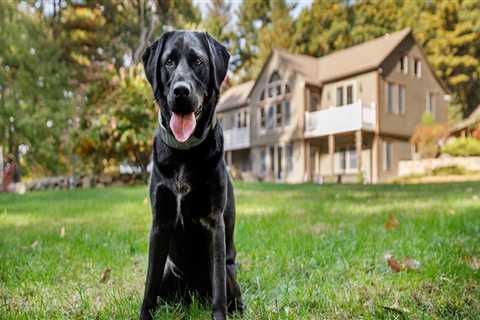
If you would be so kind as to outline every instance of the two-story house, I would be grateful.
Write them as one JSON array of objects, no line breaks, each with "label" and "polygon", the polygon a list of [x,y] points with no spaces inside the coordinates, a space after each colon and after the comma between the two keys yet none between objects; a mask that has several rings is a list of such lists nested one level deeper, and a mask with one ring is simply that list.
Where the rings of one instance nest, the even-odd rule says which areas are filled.
[{"label": "two-story house", "polygon": [[397,175],[399,161],[411,159],[415,151],[409,141],[424,112],[430,112],[436,121],[443,122],[447,120],[447,91],[441,81],[435,76],[422,50],[416,42],[409,28],[318,58],[290,53],[277,49],[272,51],[255,81],[242,84],[225,91],[218,107],[218,113],[224,127],[226,156],[228,164],[243,170],[250,170],[257,176],[267,180],[297,183],[306,181],[327,182],[363,182],[374,183],[385,181]]}]

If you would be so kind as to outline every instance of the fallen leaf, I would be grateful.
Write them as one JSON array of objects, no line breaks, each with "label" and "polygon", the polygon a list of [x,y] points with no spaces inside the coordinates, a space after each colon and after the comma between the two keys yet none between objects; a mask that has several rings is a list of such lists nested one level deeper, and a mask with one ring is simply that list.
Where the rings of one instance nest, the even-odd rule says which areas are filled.
[{"label": "fallen leaf", "polygon": [[396,272],[400,272],[402,270],[402,266],[393,258],[389,258],[387,261],[388,266],[394,271]]},{"label": "fallen leaf", "polygon": [[101,279],[100,280],[101,283],[105,283],[108,282],[109,278],[110,278],[111,270],[112,269],[108,268],[103,272]]},{"label": "fallen leaf", "polygon": [[421,265],[420,262],[408,256],[407,256],[403,258],[402,265],[405,270],[417,270],[419,269]]},{"label": "fallen leaf", "polygon": [[60,237],[63,238],[65,237],[65,227],[62,226],[60,229]]},{"label": "fallen leaf", "polygon": [[468,256],[464,258],[464,259],[469,266],[474,270],[479,270],[480,268],[480,258],[473,256]]},{"label": "fallen leaf", "polygon": [[31,244],[31,248],[33,249],[37,249],[35,248],[37,247],[39,243],[38,240],[36,240]]},{"label": "fallen leaf", "polygon": [[388,217],[385,223],[384,224],[384,228],[387,230],[389,230],[397,228],[400,226],[400,223],[396,217],[392,212]]}]

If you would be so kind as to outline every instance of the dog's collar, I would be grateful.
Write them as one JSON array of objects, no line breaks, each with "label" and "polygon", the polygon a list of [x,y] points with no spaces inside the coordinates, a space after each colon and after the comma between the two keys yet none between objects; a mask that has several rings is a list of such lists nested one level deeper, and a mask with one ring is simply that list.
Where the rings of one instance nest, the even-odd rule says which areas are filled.
[{"label": "dog's collar", "polygon": [[207,137],[210,131],[214,129],[216,125],[216,117],[214,114],[207,127],[204,131],[201,137],[197,138],[192,134],[185,142],[181,142],[177,141],[175,137],[171,134],[169,130],[163,126],[161,119],[161,113],[159,110],[158,115],[159,128],[160,136],[163,142],[170,147],[181,150],[187,150],[197,146],[201,144]]}]

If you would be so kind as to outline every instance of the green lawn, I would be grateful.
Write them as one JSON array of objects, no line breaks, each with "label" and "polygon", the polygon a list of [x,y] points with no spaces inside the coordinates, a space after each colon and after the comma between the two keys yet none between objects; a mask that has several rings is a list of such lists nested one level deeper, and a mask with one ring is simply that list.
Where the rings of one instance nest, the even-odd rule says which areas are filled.
[{"label": "green lawn", "polygon": [[[247,307],[246,319],[472,319],[480,317],[480,269],[480,221],[480,183],[432,185],[342,186],[248,184],[236,183],[237,211],[236,245],[238,250],[239,280]],[[22,196],[0,194],[0,319],[135,319],[139,309],[145,276],[150,210],[146,200],[146,187],[30,193]],[[157,319],[209,319],[209,309],[195,303],[189,308],[178,306],[161,306]],[[388,251],[399,263],[407,255],[420,262],[420,269],[395,273],[383,258]],[[386,230],[383,225],[392,212],[401,224],[398,228]]]}]

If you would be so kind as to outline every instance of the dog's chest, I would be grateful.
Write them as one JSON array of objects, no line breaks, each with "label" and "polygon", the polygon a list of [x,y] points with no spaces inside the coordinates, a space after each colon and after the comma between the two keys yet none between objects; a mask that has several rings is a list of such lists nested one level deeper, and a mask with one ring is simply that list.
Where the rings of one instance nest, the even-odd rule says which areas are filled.
[{"label": "dog's chest", "polygon": [[195,179],[194,172],[184,165],[176,170],[168,181],[169,188],[175,196],[176,205],[175,220],[175,225],[184,227],[185,225],[190,223],[203,225],[202,221],[210,212],[210,200],[204,195],[209,194],[205,184],[199,185],[198,179]]}]

